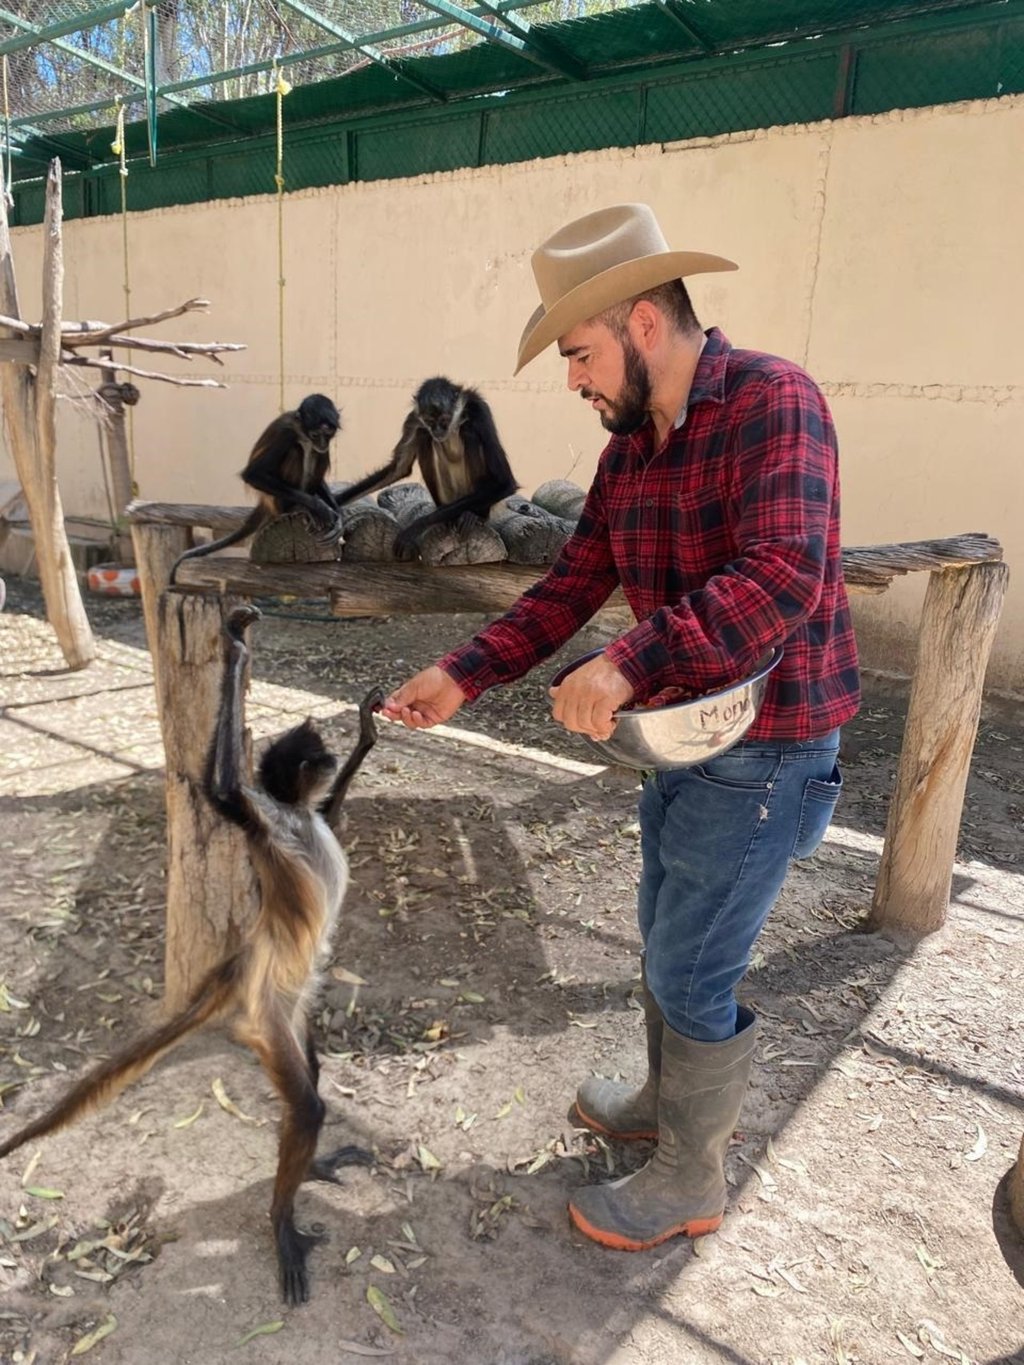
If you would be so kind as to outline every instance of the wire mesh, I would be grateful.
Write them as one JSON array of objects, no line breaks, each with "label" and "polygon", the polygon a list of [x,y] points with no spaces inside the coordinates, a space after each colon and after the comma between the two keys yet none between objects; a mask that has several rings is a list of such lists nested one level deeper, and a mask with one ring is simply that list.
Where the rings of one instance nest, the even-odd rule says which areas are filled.
[{"label": "wire mesh", "polygon": [[[141,8],[93,0],[10,0],[0,12],[0,51],[6,54],[15,174],[15,222],[36,222],[43,206],[38,180],[55,152],[64,157],[66,215],[116,212],[121,190],[109,135],[118,98],[127,105],[130,209],[274,191],[274,70],[281,63],[294,92],[285,100],[286,188],[405,176],[611,147],[664,141],[964,99],[994,97],[1024,90],[1024,0],[692,0],[488,0],[486,7],[460,0],[467,23],[453,23],[447,0],[157,0],[147,39]],[[144,114],[147,44],[159,91],[160,152],[155,167],[148,164]],[[501,28],[506,40],[489,43],[478,30],[487,23]]]}]

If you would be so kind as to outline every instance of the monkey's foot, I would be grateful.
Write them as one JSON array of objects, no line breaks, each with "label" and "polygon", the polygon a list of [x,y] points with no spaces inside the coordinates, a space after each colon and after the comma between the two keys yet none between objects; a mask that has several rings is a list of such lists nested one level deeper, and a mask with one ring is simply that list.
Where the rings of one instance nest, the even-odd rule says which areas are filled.
[{"label": "monkey's foot", "polygon": [[353,1145],[346,1145],[311,1162],[306,1179],[338,1184],[342,1183],[337,1173],[339,1168],[348,1165],[372,1166],[375,1158],[370,1151]]},{"label": "monkey's foot", "polygon": [[225,624],[225,631],[232,640],[244,644],[244,631],[261,618],[262,614],[255,605],[248,603],[234,609],[230,614]]},{"label": "monkey's foot", "polygon": [[276,1237],[282,1296],[291,1306],[298,1306],[309,1301],[309,1280],[306,1266],[309,1250],[323,1240],[322,1236],[300,1231],[291,1221],[279,1225],[276,1230]]}]

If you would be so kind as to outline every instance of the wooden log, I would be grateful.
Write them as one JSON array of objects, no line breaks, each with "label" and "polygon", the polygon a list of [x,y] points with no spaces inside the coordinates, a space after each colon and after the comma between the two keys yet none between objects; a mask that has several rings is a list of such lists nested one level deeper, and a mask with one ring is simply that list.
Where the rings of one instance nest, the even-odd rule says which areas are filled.
[{"label": "wooden log", "polygon": [[[167,908],[164,1007],[169,1014],[180,1008],[201,978],[250,925],[258,906],[258,885],[243,833],[212,808],[202,790],[203,775],[218,708],[224,656],[223,622],[238,599],[163,591],[157,603],[154,657],[161,659],[157,677],[165,752],[168,837]],[[247,757],[251,768],[251,754],[247,736]]]},{"label": "wooden log", "polygon": [[1022,1137],[1020,1148],[1015,1164],[1011,1171],[1009,1179],[1009,1206],[1011,1218],[1019,1233],[1024,1237],[1024,1137]]},{"label": "wooden log", "polygon": [[394,544],[399,528],[395,516],[366,498],[341,508],[344,533],[343,559],[352,562],[366,562],[389,563],[394,561]]},{"label": "wooden log", "polygon": [[431,568],[418,563],[341,563],[329,565],[256,565],[244,559],[222,556],[211,556],[185,562],[178,571],[177,584],[182,588],[200,588],[233,593],[243,597],[288,596],[329,598],[332,611],[339,615],[404,615],[426,613],[479,612],[488,613],[506,610],[540,575],[536,568],[493,564]]},{"label": "wooden log", "polygon": [[[60,162],[51,165],[46,188],[43,269],[43,324],[40,335],[38,367],[35,377],[26,366],[13,363],[0,365],[0,393],[8,442],[28,509],[47,616],[70,670],[82,669],[95,658],[96,648],[83,602],[67,538],[56,471],[53,379],[59,350],[62,279]],[[10,317],[20,316],[6,204],[0,185],[0,307]]]},{"label": "wooden log", "polygon": [[979,719],[985,671],[1008,582],[1008,566],[1001,563],[931,573],[922,613],[918,652],[894,793],[889,808],[884,848],[869,921],[870,929],[922,935],[939,929],[945,922],[966,782]]},{"label": "wooden log", "polygon": [[536,489],[531,499],[534,503],[556,516],[575,522],[579,520],[586,497],[586,491],[570,481],[563,479],[555,479],[547,482]]},{"label": "wooden log", "polygon": [[341,536],[333,541],[324,540],[322,531],[312,526],[310,517],[304,511],[299,511],[274,518],[260,527],[253,538],[249,552],[250,560],[259,563],[333,563],[341,557]]}]

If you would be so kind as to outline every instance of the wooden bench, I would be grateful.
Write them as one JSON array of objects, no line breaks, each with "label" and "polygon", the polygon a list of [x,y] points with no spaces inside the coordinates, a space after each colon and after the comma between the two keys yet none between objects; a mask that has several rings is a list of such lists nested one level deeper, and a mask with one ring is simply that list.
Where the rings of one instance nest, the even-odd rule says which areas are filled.
[{"label": "wooden bench", "polygon": [[[216,714],[223,653],[222,622],[226,609],[247,598],[278,596],[323,597],[338,616],[505,611],[545,570],[504,564],[429,569],[419,564],[255,564],[242,557],[212,555],[185,562],[178,573],[178,587],[167,590],[170,566],[191,543],[194,526],[232,529],[249,509],[135,502],[129,509],[166,756],[169,849],[166,982],[167,1008],[176,1008],[204,970],[222,953],[227,939],[246,918],[255,899],[255,884],[240,836],[212,811],[200,793],[203,765]],[[929,572],[907,719],[869,923],[877,931],[918,934],[933,932],[945,922],[966,782],[980,714],[984,674],[1009,578],[999,542],[981,533],[934,541],[843,549],[843,567],[851,593],[883,593],[897,575]]]}]

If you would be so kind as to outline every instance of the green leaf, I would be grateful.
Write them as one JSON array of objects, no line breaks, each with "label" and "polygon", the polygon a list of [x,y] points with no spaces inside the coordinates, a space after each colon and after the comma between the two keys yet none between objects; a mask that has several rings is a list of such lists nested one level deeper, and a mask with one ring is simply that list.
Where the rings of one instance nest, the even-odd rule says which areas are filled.
[{"label": "green leaf", "polygon": [[242,1336],[236,1345],[240,1347],[259,1336],[273,1335],[282,1330],[285,1324],[283,1320],[276,1320],[260,1324],[251,1329]]},{"label": "green leaf", "polygon": [[399,1323],[390,1302],[387,1297],[378,1287],[370,1285],[367,1289],[366,1294],[367,1300],[371,1307],[391,1331],[399,1335],[404,1335],[404,1330]]},{"label": "green leaf", "polygon": [[91,1332],[80,1338],[71,1350],[71,1356],[83,1355],[116,1329],[118,1325],[118,1319],[111,1313],[105,1321]]}]

